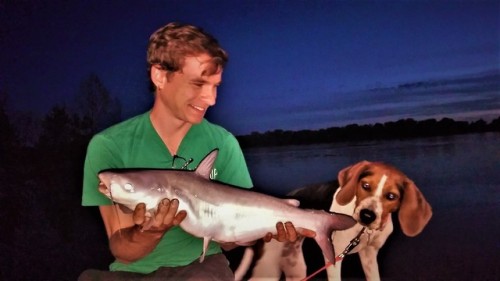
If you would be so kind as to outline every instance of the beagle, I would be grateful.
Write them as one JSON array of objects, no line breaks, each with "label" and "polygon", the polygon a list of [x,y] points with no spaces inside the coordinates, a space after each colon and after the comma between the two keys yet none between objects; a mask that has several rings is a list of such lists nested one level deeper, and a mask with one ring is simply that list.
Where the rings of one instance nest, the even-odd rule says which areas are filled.
[{"label": "beagle", "polygon": [[[317,185],[313,185],[292,191],[288,196],[300,200],[302,208],[324,209],[334,212],[350,215],[359,222],[350,229],[334,232],[332,239],[336,255],[340,255],[356,235],[360,237],[359,244],[349,253],[358,253],[365,276],[367,280],[380,280],[377,258],[378,252],[393,231],[392,214],[397,211],[401,228],[404,234],[410,237],[418,235],[424,228],[432,216],[432,208],[412,180],[399,170],[387,164],[376,162],[362,161],[341,170],[338,174],[338,182],[334,181]],[[302,250],[303,238],[293,243],[287,242],[283,243],[273,240],[262,245],[258,255],[254,255],[254,249],[248,247],[245,251],[243,261],[235,272],[235,280],[241,280],[248,269],[249,256],[253,256],[254,265],[251,280],[279,280],[283,272],[287,280],[301,280],[305,278],[307,269]],[[334,265],[327,267],[328,280],[341,280],[341,260]]]}]

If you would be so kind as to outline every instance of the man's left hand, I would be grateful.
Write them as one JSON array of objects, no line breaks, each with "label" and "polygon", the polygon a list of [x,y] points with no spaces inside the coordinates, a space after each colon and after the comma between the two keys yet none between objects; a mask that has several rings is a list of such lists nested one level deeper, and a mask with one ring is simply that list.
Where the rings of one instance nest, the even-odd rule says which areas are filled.
[{"label": "man's left hand", "polygon": [[292,222],[287,222],[283,223],[279,221],[276,225],[277,232],[276,236],[271,233],[267,233],[263,240],[266,242],[270,242],[273,238],[280,242],[295,242],[299,236],[303,236],[311,238],[315,238],[316,232],[312,230],[302,228],[296,229]]}]

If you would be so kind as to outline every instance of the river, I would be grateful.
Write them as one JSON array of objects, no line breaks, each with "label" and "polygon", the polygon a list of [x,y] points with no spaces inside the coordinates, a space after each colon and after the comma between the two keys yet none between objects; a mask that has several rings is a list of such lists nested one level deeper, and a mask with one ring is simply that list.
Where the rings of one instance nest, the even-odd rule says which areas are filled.
[{"label": "river", "polygon": [[[250,148],[244,150],[249,169],[256,187],[272,195],[283,195],[292,190],[307,184],[322,182],[336,178],[338,171],[361,160],[380,161],[389,163],[397,167],[413,180],[433,207],[433,217],[423,233],[414,238],[405,237],[400,229],[396,229],[382,250],[379,256],[380,269],[384,280],[499,280],[500,268],[496,259],[500,249],[499,236],[500,214],[500,133],[486,133],[401,140],[391,140],[280,147]],[[347,278],[361,278],[360,268]]]}]

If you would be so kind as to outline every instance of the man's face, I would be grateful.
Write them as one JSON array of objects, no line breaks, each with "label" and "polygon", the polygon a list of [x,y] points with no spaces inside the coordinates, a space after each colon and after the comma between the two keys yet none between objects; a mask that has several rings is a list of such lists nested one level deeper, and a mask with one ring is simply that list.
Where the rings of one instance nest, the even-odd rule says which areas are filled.
[{"label": "man's face", "polygon": [[160,98],[176,118],[189,123],[196,124],[201,122],[208,108],[216,104],[217,88],[221,84],[222,75],[222,71],[211,74],[206,74],[211,66],[211,57],[205,54],[194,57],[186,57],[184,66],[181,71],[173,73],[168,77],[168,81],[160,94]]}]

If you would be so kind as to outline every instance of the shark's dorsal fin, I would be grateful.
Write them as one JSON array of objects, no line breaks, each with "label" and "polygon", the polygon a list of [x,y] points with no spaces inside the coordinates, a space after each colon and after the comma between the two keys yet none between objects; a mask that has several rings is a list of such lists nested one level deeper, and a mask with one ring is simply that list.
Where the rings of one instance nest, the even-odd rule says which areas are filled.
[{"label": "shark's dorsal fin", "polygon": [[195,171],[195,173],[203,177],[203,178],[210,179],[210,175],[214,165],[216,159],[218,154],[218,149],[214,149],[201,161]]}]

